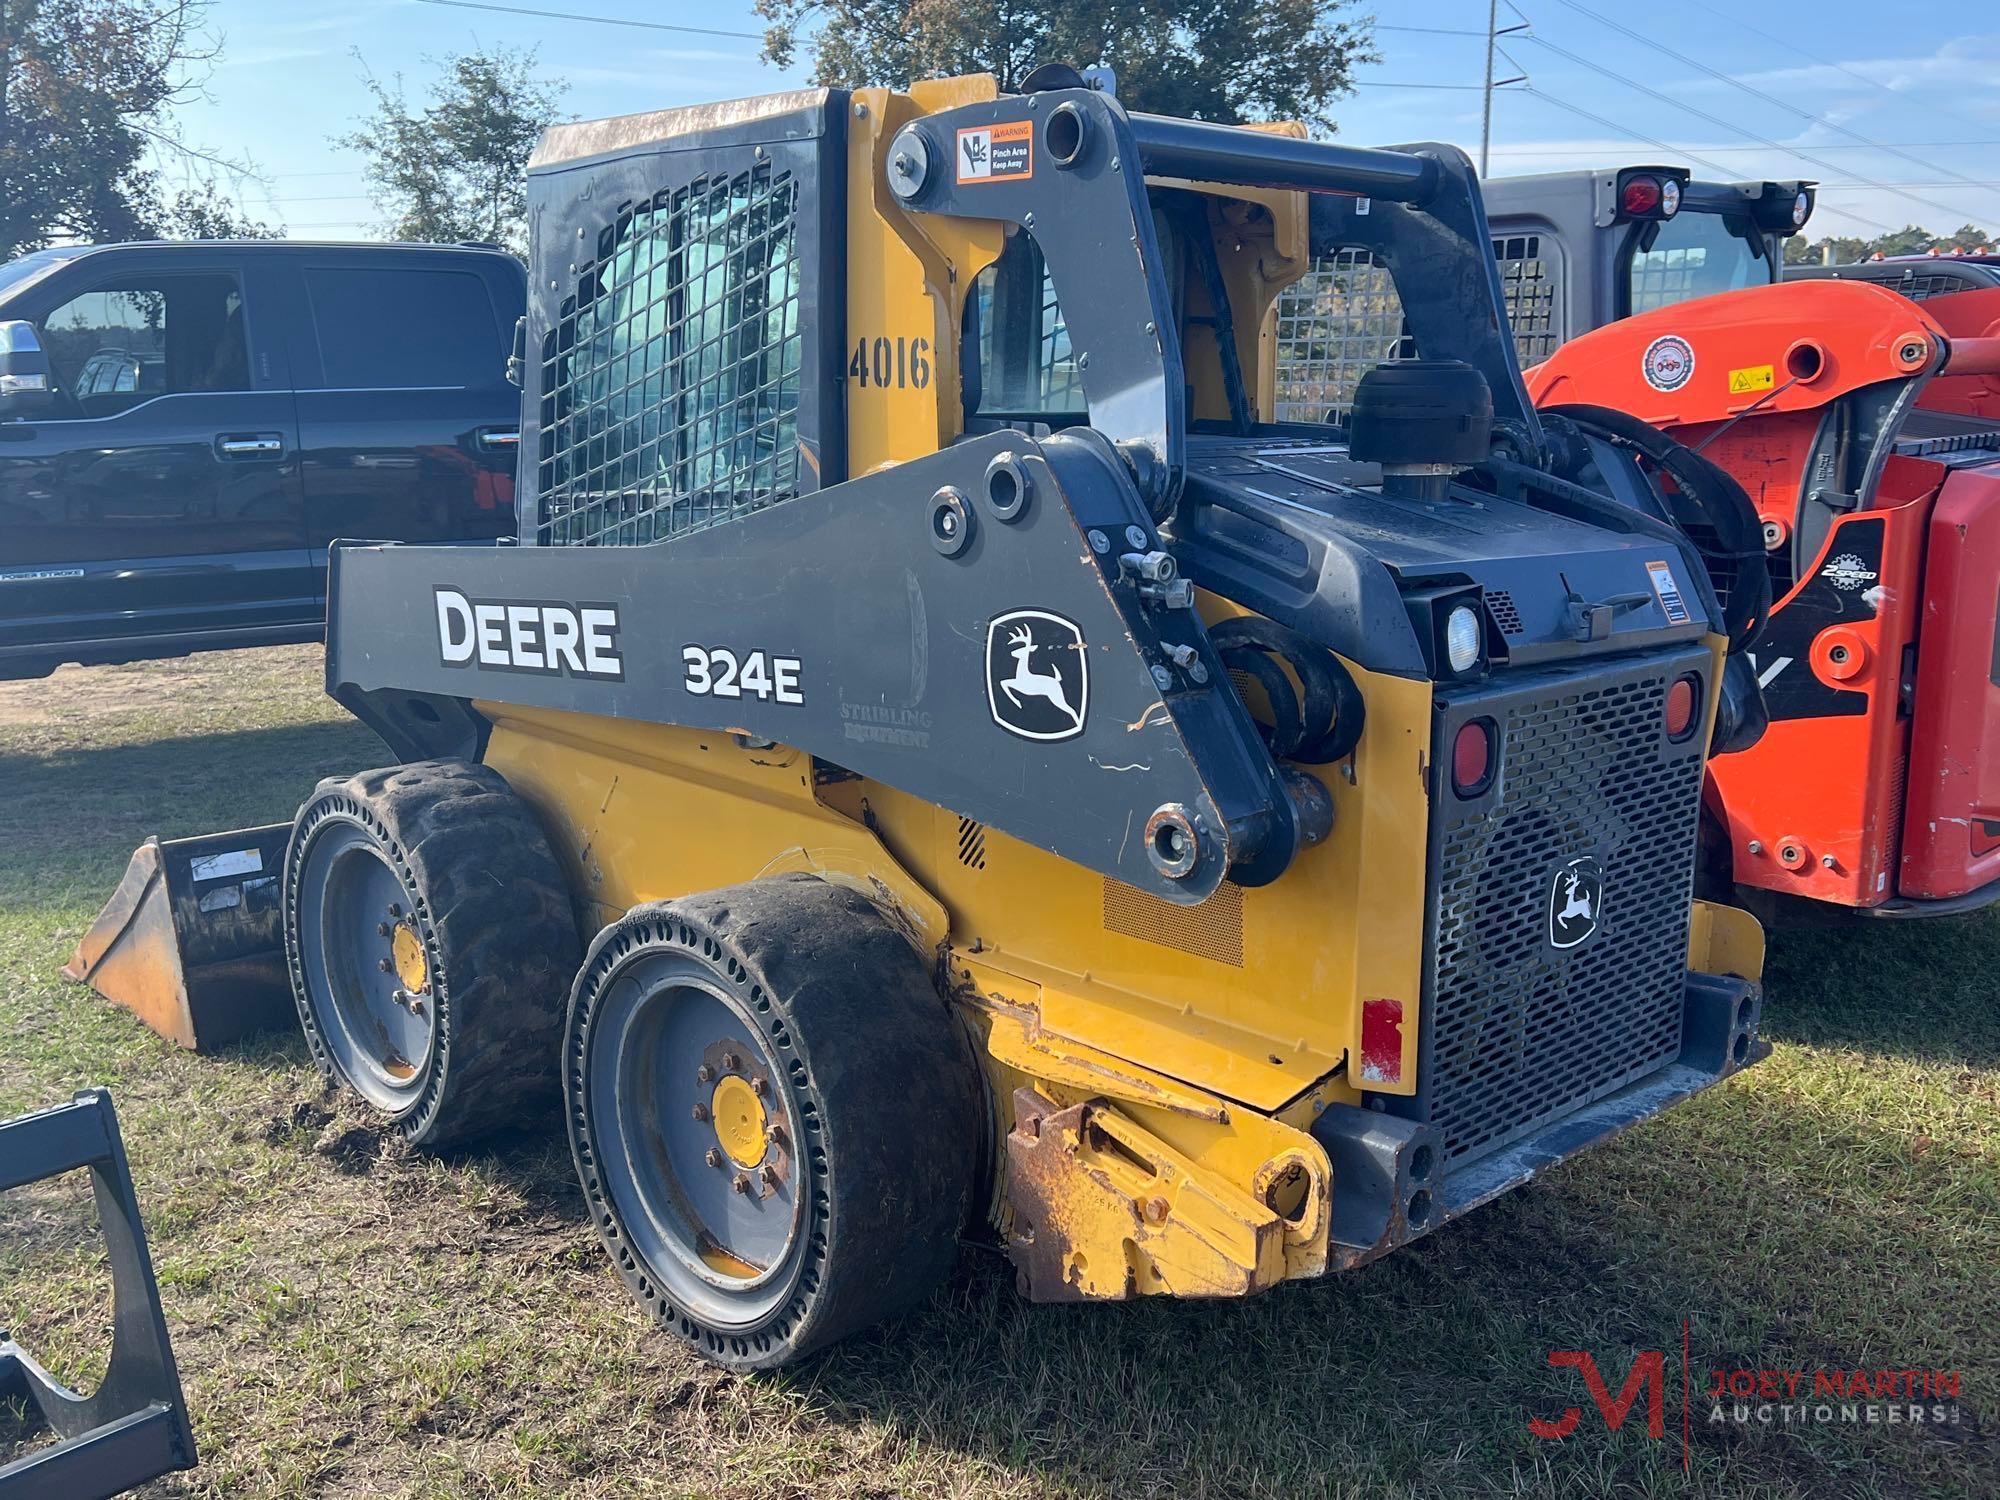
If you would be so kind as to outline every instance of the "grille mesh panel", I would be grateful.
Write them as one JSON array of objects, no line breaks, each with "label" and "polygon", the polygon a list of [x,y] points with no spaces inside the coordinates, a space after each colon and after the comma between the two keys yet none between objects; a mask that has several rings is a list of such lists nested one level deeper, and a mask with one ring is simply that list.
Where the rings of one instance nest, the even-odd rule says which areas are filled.
[{"label": "grille mesh panel", "polygon": [[1226,880],[1203,902],[1189,906],[1178,905],[1105,876],[1102,882],[1103,927],[1108,930],[1239,968],[1244,964],[1242,888]]},{"label": "grille mesh panel", "polygon": [[1500,589],[1487,589],[1485,593],[1485,600],[1498,626],[1505,634],[1518,635],[1523,632],[1524,626],[1517,607],[1509,591]]},{"label": "grille mesh panel", "polygon": [[802,334],[796,186],[791,174],[766,164],[732,175],[707,176],[624,210],[599,233],[596,260],[584,266],[542,351],[536,538],[541,544],[637,545],[684,533],[799,494],[798,423]]},{"label": "grille mesh panel", "polygon": [[[1702,759],[1694,754],[1663,761],[1661,726],[1666,687],[1680,668],[1655,668],[1536,702],[1521,702],[1500,716],[1506,780],[1500,804],[1443,825],[1437,867],[1439,884],[1428,1077],[1430,1119],[1444,1132],[1447,1158],[1459,1159],[1493,1150],[1660,1067],[1680,1052],[1686,946]],[[1562,954],[1547,945],[1550,891],[1562,863],[1581,854],[1597,855],[1606,871],[1597,935]]]},{"label": "grille mesh panel", "polygon": [[1978,283],[1947,274],[1910,274],[1894,283],[1892,289],[1901,295],[1912,300],[1922,300],[1935,296],[1948,295],[1971,288]]}]

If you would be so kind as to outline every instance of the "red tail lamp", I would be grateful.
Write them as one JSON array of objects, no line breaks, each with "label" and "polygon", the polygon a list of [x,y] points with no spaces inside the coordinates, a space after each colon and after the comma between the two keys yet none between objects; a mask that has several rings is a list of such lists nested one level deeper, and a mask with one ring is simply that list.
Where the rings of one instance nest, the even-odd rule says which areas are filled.
[{"label": "red tail lamp", "polygon": [[1492,784],[1495,768],[1495,727],[1493,721],[1483,717],[1469,720],[1460,727],[1454,738],[1452,753],[1452,778],[1454,791],[1462,798],[1472,798],[1484,793]]},{"label": "red tail lamp", "polygon": [[1664,711],[1664,723],[1667,736],[1673,742],[1683,742],[1692,734],[1696,724],[1702,696],[1699,679],[1691,673],[1674,680],[1668,691]]},{"label": "red tail lamp", "polygon": [[1641,176],[1628,179],[1623,187],[1621,206],[1624,213],[1633,216],[1650,215],[1660,207],[1662,192],[1660,179]]}]

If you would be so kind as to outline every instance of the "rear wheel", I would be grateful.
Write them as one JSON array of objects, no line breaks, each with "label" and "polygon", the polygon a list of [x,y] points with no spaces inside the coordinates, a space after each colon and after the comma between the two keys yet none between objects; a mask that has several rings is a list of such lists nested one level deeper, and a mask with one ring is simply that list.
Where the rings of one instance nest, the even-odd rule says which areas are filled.
[{"label": "rear wheel", "polygon": [[919,957],[879,910],[856,892],[798,875],[636,908],[597,936],[576,983],[562,1054],[570,1141],[596,1226],[625,1283],[657,1320],[721,1365],[744,1370],[776,1367],[903,1310],[929,1293],[948,1271],[968,1212],[981,1138],[980,1084],[967,1040]]},{"label": "rear wheel", "polygon": [[351,1088],[415,1143],[432,1148],[476,1136],[549,1104],[555,1095],[563,995],[577,966],[580,945],[562,874],[530,810],[495,771],[477,764],[438,760],[323,781],[296,819],[286,861],[285,930],[295,998],[314,1059],[328,1078]]}]

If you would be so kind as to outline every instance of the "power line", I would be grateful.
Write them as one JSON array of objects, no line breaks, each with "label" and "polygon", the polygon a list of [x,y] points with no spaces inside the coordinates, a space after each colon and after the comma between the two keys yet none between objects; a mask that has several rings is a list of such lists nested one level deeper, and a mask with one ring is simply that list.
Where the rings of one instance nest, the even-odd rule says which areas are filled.
[{"label": "power line", "polygon": [[1354,86],[1358,87],[1458,91],[1483,91],[1483,85],[1430,83],[1366,80],[1353,80]]},{"label": "power line", "polygon": [[[1795,146],[1786,145],[1758,134],[1659,91],[1546,40],[1537,34],[1531,33],[1522,38],[1620,85],[1695,116],[1718,128],[1760,143],[1770,149],[1809,162],[1825,171],[1840,173],[1843,169]],[[1948,214],[1961,214],[1963,209],[1920,197],[1905,190],[1889,188],[1872,179],[1851,173],[1853,180]]]},{"label": "power line", "polygon": [[764,40],[761,34],[689,26],[488,3],[483,0],[419,0],[420,3],[546,19],[554,19],[659,31],[758,41]]},{"label": "power line", "polygon": [[[1571,147],[1538,147],[1494,148],[1494,154],[1507,155],[1537,155],[1560,156],[1576,154]],[[1924,149],[1964,148],[1988,148],[2000,146],[2000,140],[1987,141],[1923,142],[1901,144],[1910,147]],[[1764,152],[1769,148],[1759,145],[1740,145],[1713,144],[1702,147],[1706,151],[1722,153]],[[1824,152],[1872,150],[1877,148],[1870,146],[1819,145],[1814,149]]]},{"label": "power line", "polygon": [[[1740,29],[1795,55],[1802,57],[1819,66],[1829,68],[1905,103],[1911,102],[1907,96],[1884,84],[1842,64],[1823,58],[1787,39],[1759,29],[1738,17],[1700,0],[1688,0],[1700,10],[1736,25]],[[1973,124],[1984,124],[1973,121],[1969,117],[1947,109],[1942,112]],[[1994,143],[1976,142],[1972,143],[1920,143],[1934,146],[1967,144],[1981,145]]]},{"label": "power line", "polygon": [[[1882,185],[1895,188],[1938,188],[1952,186],[1948,183],[1931,181],[1902,181]],[[1978,180],[1964,179],[1974,185],[1991,189],[2000,189],[2000,179]],[[1822,185],[1834,187],[1859,187],[1861,184],[1838,182]]]},{"label": "power line", "polygon": [[[1655,148],[1700,164],[1727,176],[1734,170],[1695,153],[1649,136],[1543,91],[1530,83],[1520,90],[1555,106]],[[1826,211],[1885,232],[1893,232],[1888,225],[1828,203]]]},{"label": "power line", "polygon": [[1898,157],[1912,164],[1974,186],[1983,186],[1947,168],[1884,144],[1761,89],[1756,88],[1724,72],[1655,40],[1574,0],[1556,0],[1569,10],[1585,16],[1641,45],[1665,55],[1750,96],[1850,139]]},{"label": "power line", "polygon": [[1375,31],[1467,37],[1484,39],[1488,33],[1484,30],[1397,25],[1385,25],[1377,23],[1371,29]]}]

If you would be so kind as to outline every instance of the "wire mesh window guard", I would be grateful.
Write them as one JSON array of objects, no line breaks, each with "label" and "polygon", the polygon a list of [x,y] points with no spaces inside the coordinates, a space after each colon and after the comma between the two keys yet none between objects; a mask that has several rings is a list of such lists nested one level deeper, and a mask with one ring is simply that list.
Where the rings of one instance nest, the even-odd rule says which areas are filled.
[{"label": "wire mesh window guard", "polygon": [[1520,363],[1525,367],[1540,362],[1555,353],[1562,340],[1560,324],[1562,282],[1557,260],[1544,255],[1540,235],[1513,235],[1493,240],[1493,247],[1502,287],[1503,296]]},{"label": "wire mesh window guard", "polygon": [[623,211],[599,236],[597,259],[583,269],[542,352],[537,541],[555,545],[638,545],[680,535],[799,494],[798,430],[803,352],[797,186],[791,173],[763,164],[745,172],[704,176]]},{"label": "wire mesh window guard", "polygon": [[1278,421],[1343,422],[1360,377],[1380,362],[1416,357],[1416,349],[1404,322],[1403,306],[1391,272],[1366,249],[1346,247],[1316,259],[1310,271],[1282,291],[1276,304],[1277,374],[1274,412]]},{"label": "wire mesh window guard", "polygon": [[[1377,363],[1418,357],[1418,352],[1404,320],[1403,306],[1390,271],[1365,249],[1347,247],[1317,258],[1308,272],[1281,292],[1276,304],[1277,375],[1275,416],[1278,421],[1343,422],[1359,378]],[[1548,358],[1560,344],[1561,272],[1555,257],[1546,255],[1539,235],[1513,235],[1493,240],[1504,298],[1519,357],[1524,366]]]}]

